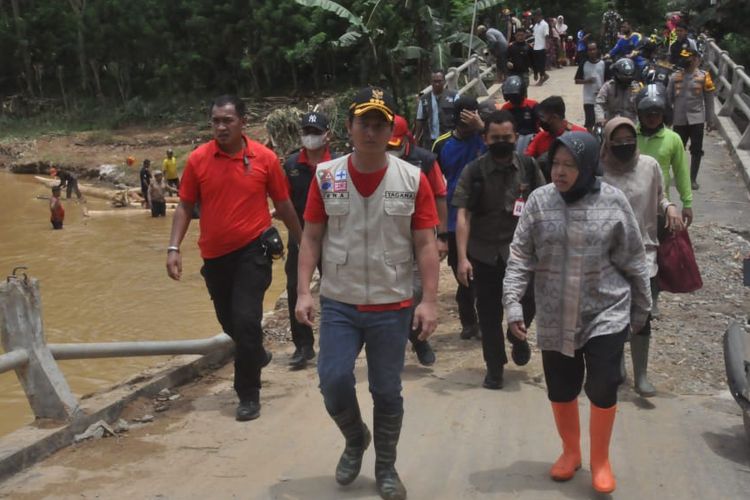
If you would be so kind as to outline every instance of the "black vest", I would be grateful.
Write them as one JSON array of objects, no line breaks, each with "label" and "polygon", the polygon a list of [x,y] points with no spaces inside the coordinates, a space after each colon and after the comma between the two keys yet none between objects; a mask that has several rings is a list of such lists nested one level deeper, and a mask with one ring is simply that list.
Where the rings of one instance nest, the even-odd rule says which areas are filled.
[{"label": "black vest", "polygon": [[298,163],[299,151],[287,158],[283,166],[285,173],[291,187],[291,193],[290,191],[291,200],[301,224],[303,223],[303,216],[310,184],[314,178],[314,170],[307,165]]},{"label": "black vest", "polygon": [[409,153],[403,160],[421,169],[426,176],[430,173],[434,165],[436,158],[434,154],[427,150],[414,144],[411,144]]},{"label": "black vest", "polygon": [[[438,117],[440,128],[438,136],[448,131],[452,131],[455,126],[454,113],[454,102],[457,97],[457,92],[445,89],[437,99],[439,118]],[[430,127],[433,119],[432,96],[432,92],[430,91],[420,97],[422,109],[424,110],[427,124],[425,132],[429,137],[430,134]]]}]

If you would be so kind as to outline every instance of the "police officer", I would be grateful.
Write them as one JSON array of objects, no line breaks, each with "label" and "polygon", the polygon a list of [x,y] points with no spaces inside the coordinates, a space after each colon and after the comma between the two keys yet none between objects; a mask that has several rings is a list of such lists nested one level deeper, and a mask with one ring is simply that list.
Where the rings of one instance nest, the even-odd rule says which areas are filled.
[{"label": "police officer", "polygon": [[637,122],[637,115],[635,103],[635,97],[643,86],[636,80],[637,69],[634,62],[626,57],[615,62],[610,69],[613,78],[606,82],[599,91],[596,98],[595,109],[596,123],[602,125],[615,116],[622,116]]},{"label": "police officer", "polygon": [[710,131],[713,126],[712,118],[714,114],[714,96],[715,87],[710,75],[707,71],[699,69],[699,58],[697,52],[691,49],[684,49],[678,62],[681,69],[669,80],[667,91],[667,98],[673,109],[673,131],[680,135],[684,146],[690,141],[691,164],[690,168],[691,186],[692,190],[698,190],[697,176],[703,154],[703,144],[704,128]]},{"label": "police officer", "polygon": [[[329,147],[330,131],[326,115],[316,112],[310,112],[303,115],[300,123],[302,148],[287,158],[284,164],[284,169],[290,188],[291,199],[299,220],[303,224],[303,216],[310,184],[313,179],[318,164],[333,159]],[[308,361],[315,357],[313,332],[312,328],[297,321],[294,311],[297,303],[297,289],[298,243],[289,235],[288,254],[285,267],[290,325],[295,350],[289,361],[290,369],[297,370],[305,368]]]}]

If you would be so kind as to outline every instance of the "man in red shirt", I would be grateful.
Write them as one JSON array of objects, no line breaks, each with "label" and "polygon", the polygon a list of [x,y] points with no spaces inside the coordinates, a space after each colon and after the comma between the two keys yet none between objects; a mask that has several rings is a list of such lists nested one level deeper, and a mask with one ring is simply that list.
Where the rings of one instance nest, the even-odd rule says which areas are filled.
[{"label": "man in red shirt", "polygon": [[[447,232],[447,189],[445,180],[435,155],[431,152],[416,145],[416,141],[409,131],[408,121],[400,115],[395,115],[391,139],[388,143],[388,153],[406,161],[420,168],[427,178],[433,193],[440,223],[437,227],[437,238],[438,250],[441,260],[448,255]],[[430,366],[435,363],[436,357],[428,340],[419,340],[420,331],[411,329],[409,339],[420,363],[425,366]],[[421,299],[421,277],[415,269],[414,278],[414,309]]]},{"label": "man in red shirt", "polygon": [[201,210],[199,247],[205,264],[201,269],[221,327],[235,342],[235,375],[234,386],[240,401],[236,414],[237,421],[253,420],[260,415],[259,395],[261,386],[260,369],[269,363],[272,355],[263,348],[262,318],[264,294],[271,282],[271,256],[265,247],[263,234],[272,227],[267,198],[273,199],[277,215],[287,227],[291,236],[299,241],[301,228],[289,196],[289,191],[278,159],[273,152],[243,134],[245,107],[243,102],[235,96],[221,96],[214,100],[210,111],[214,139],[200,146],[190,154],[183,175],[179,192],[180,202],[174,216],[167,258],[167,272],[172,279],[179,280],[183,271],[179,247],[189,226],[195,203],[200,202]]},{"label": "man in red shirt", "polygon": [[380,88],[368,87],[357,92],[350,107],[347,126],[354,153],[319,165],[311,187],[304,216],[305,224],[299,259],[297,317],[298,321],[313,326],[314,306],[309,286],[313,271],[322,254],[321,309],[318,368],[321,390],[327,410],[345,437],[346,446],[336,469],[336,481],[347,485],[358,477],[364,452],[372,438],[362,419],[355,389],[354,366],[362,346],[366,349],[370,390],[373,404],[376,485],[382,498],[406,499],[406,491],[395,469],[396,452],[403,416],[403,400],[401,396],[401,379],[413,297],[412,276],[415,255],[422,278],[423,298],[415,310],[411,328],[421,328],[420,340],[426,340],[437,325],[437,291],[439,260],[434,227],[439,223],[432,191],[425,175],[417,167],[386,153],[393,126],[393,98]]},{"label": "man in red shirt", "polygon": [[531,142],[525,150],[525,155],[536,158],[544,175],[547,182],[551,182],[551,161],[549,161],[547,154],[555,139],[564,133],[570,131],[587,131],[584,127],[568,122],[565,118],[565,104],[561,96],[550,96],[539,103],[537,110],[541,131],[536,134]]}]

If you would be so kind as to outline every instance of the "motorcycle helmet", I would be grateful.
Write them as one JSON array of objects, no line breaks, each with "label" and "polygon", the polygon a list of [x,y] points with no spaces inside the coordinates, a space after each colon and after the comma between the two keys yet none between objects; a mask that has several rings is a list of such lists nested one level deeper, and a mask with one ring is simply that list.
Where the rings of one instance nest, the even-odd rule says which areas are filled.
[{"label": "motorcycle helmet", "polygon": [[627,58],[623,58],[616,61],[611,67],[611,71],[616,82],[622,85],[628,85],[636,78],[636,67],[633,61]]},{"label": "motorcycle helmet", "polygon": [[504,99],[516,105],[520,104],[523,100],[526,94],[526,89],[522,77],[516,75],[512,75],[506,79],[502,85],[502,91]]},{"label": "motorcycle helmet", "polygon": [[638,113],[659,112],[664,113],[667,107],[666,102],[666,92],[663,86],[659,84],[650,84],[641,90],[636,97],[636,105]]}]

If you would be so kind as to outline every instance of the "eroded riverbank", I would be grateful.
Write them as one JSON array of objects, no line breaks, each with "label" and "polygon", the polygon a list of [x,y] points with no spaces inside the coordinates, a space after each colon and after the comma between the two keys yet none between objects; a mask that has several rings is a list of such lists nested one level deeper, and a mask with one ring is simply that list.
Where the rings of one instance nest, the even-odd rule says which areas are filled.
[{"label": "eroded riverbank", "polygon": [[[51,231],[46,200],[36,198],[49,195],[48,189],[35,182],[32,176],[14,175],[0,170],[0,275],[9,274],[14,266],[29,266],[29,274],[40,279],[44,325],[48,342],[99,342],[152,339],[157,340],[208,337],[221,331],[199,271],[201,262],[197,246],[198,224],[192,224],[183,245],[185,271],[182,283],[172,282],[164,271],[165,251],[172,218],[151,219],[145,211],[142,215],[86,218],[74,200],[64,201],[66,211],[65,230]],[[164,358],[124,358],[62,362],[61,367],[75,394],[80,395],[109,386],[158,362]],[[5,434],[33,420],[26,398],[14,373],[0,374],[0,435]],[[274,270],[274,284],[267,295],[266,306],[270,308],[284,287],[284,269],[278,263]],[[107,209],[106,201],[88,199],[89,209]]]}]

